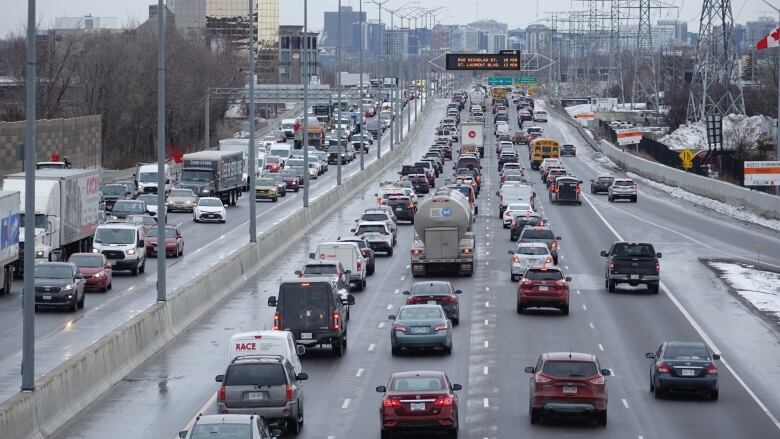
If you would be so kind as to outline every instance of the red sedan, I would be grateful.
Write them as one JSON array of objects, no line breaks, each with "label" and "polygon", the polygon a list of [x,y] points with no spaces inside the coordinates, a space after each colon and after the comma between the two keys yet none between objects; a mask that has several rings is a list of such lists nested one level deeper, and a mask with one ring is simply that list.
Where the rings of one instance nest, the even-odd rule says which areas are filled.
[{"label": "red sedan", "polygon": [[524,274],[518,286],[517,295],[517,313],[521,314],[529,307],[547,307],[558,308],[564,316],[569,314],[569,287],[568,282],[572,279],[569,277],[565,277],[558,267],[530,267]]},{"label": "red sedan", "polygon": [[593,416],[599,425],[607,426],[607,406],[608,400],[606,376],[612,375],[610,369],[602,369],[596,356],[587,353],[558,352],[541,354],[535,366],[526,367],[525,371],[531,374],[529,389],[529,412],[531,425],[540,422],[543,415],[568,415]]},{"label": "red sedan", "polygon": [[387,386],[377,386],[376,391],[383,394],[380,410],[381,438],[386,439],[393,433],[397,431],[418,430],[437,430],[446,432],[452,438],[456,438],[458,434],[458,398],[454,392],[462,389],[461,385],[451,383],[445,372],[433,371],[413,371],[411,372],[397,372],[392,375]]},{"label": "red sedan", "polygon": [[[184,243],[180,230],[175,226],[169,225],[165,227],[165,252],[166,256],[171,255],[175,257],[182,256]],[[157,256],[158,236],[158,227],[154,227],[149,230],[146,241],[146,253],[150,256]]]},{"label": "red sedan", "polygon": [[111,264],[103,254],[87,253],[75,253],[70,256],[69,261],[77,266],[80,274],[85,278],[85,289],[91,289],[105,292],[112,289],[112,271]]}]

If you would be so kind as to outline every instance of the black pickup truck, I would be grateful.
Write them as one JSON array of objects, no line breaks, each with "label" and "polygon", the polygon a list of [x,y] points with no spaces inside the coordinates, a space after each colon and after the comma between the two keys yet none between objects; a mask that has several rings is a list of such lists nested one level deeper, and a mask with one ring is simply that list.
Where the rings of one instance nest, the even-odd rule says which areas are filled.
[{"label": "black pickup truck", "polygon": [[628,242],[615,242],[609,250],[600,252],[602,256],[608,259],[605,268],[605,286],[609,292],[614,292],[617,284],[624,283],[634,286],[641,284],[646,284],[649,291],[654,294],[658,294],[660,279],[660,266],[659,259],[663,255],[659,252],[655,252],[653,245],[648,243]]}]

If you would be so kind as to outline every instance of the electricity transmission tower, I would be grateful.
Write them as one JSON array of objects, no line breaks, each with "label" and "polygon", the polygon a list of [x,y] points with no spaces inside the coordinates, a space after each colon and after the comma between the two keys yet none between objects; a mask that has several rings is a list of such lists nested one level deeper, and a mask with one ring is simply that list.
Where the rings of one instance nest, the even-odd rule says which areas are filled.
[{"label": "electricity transmission tower", "polygon": [[696,54],[696,63],[692,80],[687,114],[689,121],[704,120],[709,114],[745,114],[744,100],[741,87],[737,84],[731,84],[732,75],[735,62],[735,53],[730,45],[733,26],[733,20],[731,0],[703,0]]}]

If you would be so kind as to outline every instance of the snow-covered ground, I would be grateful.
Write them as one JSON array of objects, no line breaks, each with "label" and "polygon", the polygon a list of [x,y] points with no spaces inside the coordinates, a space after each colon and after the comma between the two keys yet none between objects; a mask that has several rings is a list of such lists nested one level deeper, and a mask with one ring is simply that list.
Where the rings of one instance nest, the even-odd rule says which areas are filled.
[{"label": "snow-covered ground", "polygon": [[726,282],[742,297],[748,301],[759,310],[770,314],[776,317],[780,317],[780,274],[758,269],[755,265],[713,261],[707,263],[712,267],[720,272],[722,279]]},{"label": "snow-covered ground", "polygon": [[[753,144],[763,135],[768,135],[771,120],[764,116],[748,116],[730,114],[723,118],[724,149],[733,149],[736,143],[741,141]],[[677,150],[688,148],[693,150],[708,149],[705,122],[699,121],[694,123],[686,123],[673,132],[659,139],[660,142],[666,144],[670,149]]]}]

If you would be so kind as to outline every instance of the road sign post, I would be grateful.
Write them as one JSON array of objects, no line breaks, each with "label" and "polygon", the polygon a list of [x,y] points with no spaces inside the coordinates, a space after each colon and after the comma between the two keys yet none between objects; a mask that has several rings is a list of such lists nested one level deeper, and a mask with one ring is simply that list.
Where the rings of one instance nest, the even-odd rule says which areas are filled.
[{"label": "road sign post", "polygon": [[693,167],[693,160],[695,156],[694,152],[686,147],[685,149],[678,154],[681,160],[681,164],[682,168],[688,170]]},{"label": "road sign post", "polygon": [[512,84],[512,78],[510,77],[489,77],[488,80],[488,86],[511,86]]}]

